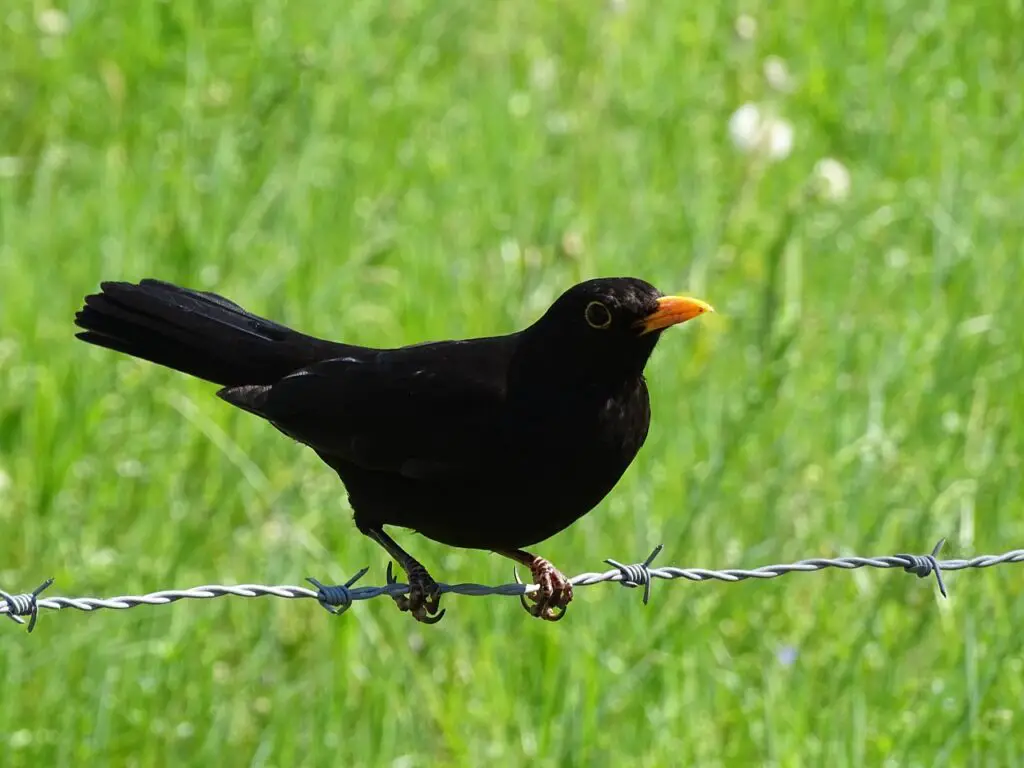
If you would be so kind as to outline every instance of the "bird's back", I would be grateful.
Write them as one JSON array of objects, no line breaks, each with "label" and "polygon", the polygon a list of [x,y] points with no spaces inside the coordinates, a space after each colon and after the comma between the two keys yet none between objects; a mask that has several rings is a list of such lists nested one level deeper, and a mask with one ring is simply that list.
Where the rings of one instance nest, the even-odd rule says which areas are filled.
[{"label": "bird's back", "polygon": [[268,419],[285,433],[335,460],[384,474],[420,479],[470,471],[481,454],[481,441],[500,424],[505,394],[506,370],[514,337],[492,337],[461,341],[444,341],[394,349],[361,349],[355,354],[324,360],[294,372],[271,385],[230,388],[219,393],[225,400]]}]

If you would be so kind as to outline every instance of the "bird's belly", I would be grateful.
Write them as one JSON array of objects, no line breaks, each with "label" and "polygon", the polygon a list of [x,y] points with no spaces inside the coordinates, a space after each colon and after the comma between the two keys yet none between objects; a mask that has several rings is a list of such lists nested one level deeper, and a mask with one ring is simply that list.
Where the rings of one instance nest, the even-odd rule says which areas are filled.
[{"label": "bird's belly", "polygon": [[596,405],[568,407],[560,411],[550,408],[509,426],[505,440],[490,440],[484,453],[471,465],[449,475],[415,478],[352,468],[340,473],[347,488],[358,526],[393,525],[416,530],[426,537],[451,546],[482,549],[510,549],[527,547],[554,536],[594,508],[615,486],[645,441],[650,414],[646,391],[641,382],[624,396]]},{"label": "bird's belly", "polygon": [[362,527],[368,524],[395,525],[415,530],[428,538],[450,546],[483,549],[519,549],[538,543],[563,530],[595,507],[611,491],[635,455],[635,450],[626,455],[621,451],[599,452],[591,445],[585,450],[561,452],[553,456],[544,451],[500,464],[498,468],[444,481],[421,480],[364,473],[358,478],[345,478],[357,523]]}]

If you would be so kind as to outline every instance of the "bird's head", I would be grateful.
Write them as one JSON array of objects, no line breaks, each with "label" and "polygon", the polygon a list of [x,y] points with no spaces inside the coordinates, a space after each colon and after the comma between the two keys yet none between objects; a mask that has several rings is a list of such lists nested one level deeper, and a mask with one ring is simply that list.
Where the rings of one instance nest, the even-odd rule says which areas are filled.
[{"label": "bird's head", "polygon": [[714,310],[709,304],[694,298],[664,295],[649,283],[638,278],[595,278],[578,284],[565,291],[529,330],[531,345],[549,345],[543,356],[556,366],[573,368],[581,379],[633,376],[641,373],[662,332],[668,328]]}]

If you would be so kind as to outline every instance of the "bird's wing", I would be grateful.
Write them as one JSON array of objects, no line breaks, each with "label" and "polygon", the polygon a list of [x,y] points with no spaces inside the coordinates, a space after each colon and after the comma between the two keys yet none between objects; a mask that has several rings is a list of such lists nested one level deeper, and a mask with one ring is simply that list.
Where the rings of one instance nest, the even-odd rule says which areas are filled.
[{"label": "bird's wing", "polygon": [[[218,393],[226,400],[266,418],[291,437],[317,450],[361,467],[421,479],[451,477],[470,472],[484,462],[498,441],[502,440],[506,355],[505,345],[477,340],[382,351],[358,358],[346,357],[320,362],[266,386],[229,388]],[[461,344],[482,345],[458,349]]]}]

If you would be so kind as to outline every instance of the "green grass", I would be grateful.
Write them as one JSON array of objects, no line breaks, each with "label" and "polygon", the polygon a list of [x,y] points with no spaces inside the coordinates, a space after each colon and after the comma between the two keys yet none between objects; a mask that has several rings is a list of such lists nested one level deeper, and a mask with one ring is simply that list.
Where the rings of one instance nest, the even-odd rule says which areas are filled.
[{"label": "green grass", "polygon": [[[214,291],[309,332],[379,346],[508,331],[529,323],[560,290],[587,276],[628,273],[709,299],[721,313],[666,335],[648,370],[655,415],[648,446],[612,495],[580,524],[537,548],[570,573],[597,569],[605,556],[633,562],[664,541],[663,563],[735,568],[814,556],[924,552],[942,535],[953,557],[1024,546],[1024,298],[1024,155],[1020,3],[620,3],[423,2],[67,2],[65,35],[39,29],[40,3],[11,0],[0,15],[0,587],[17,592],[55,575],[54,595],[111,595],[214,582],[299,583],[306,574],[337,581],[370,564],[368,583],[382,583],[385,555],[355,531],[341,486],[311,453],[213,397],[211,386],[74,341],[72,314],[100,280],[157,276]],[[1005,766],[1022,762],[1024,571],[1007,566],[949,576],[952,600],[900,572],[828,572],[738,585],[657,582],[651,606],[613,584],[581,590],[564,623],[530,621],[514,599],[450,597],[440,626],[421,628],[381,598],[333,620],[313,602],[223,600],[120,612],[43,614],[33,636],[0,623],[0,745],[7,765],[693,765]],[[772,103],[795,127],[793,154],[778,163],[759,162],[731,145],[728,116],[749,100]],[[504,583],[510,575],[506,561],[398,534],[441,580]],[[849,199],[836,203],[803,193],[817,160],[839,158],[852,174]],[[793,75],[789,92],[772,91],[761,70],[766,56],[781,56]],[[739,41],[732,28],[741,11],[757,20],[755,40]]]}]

